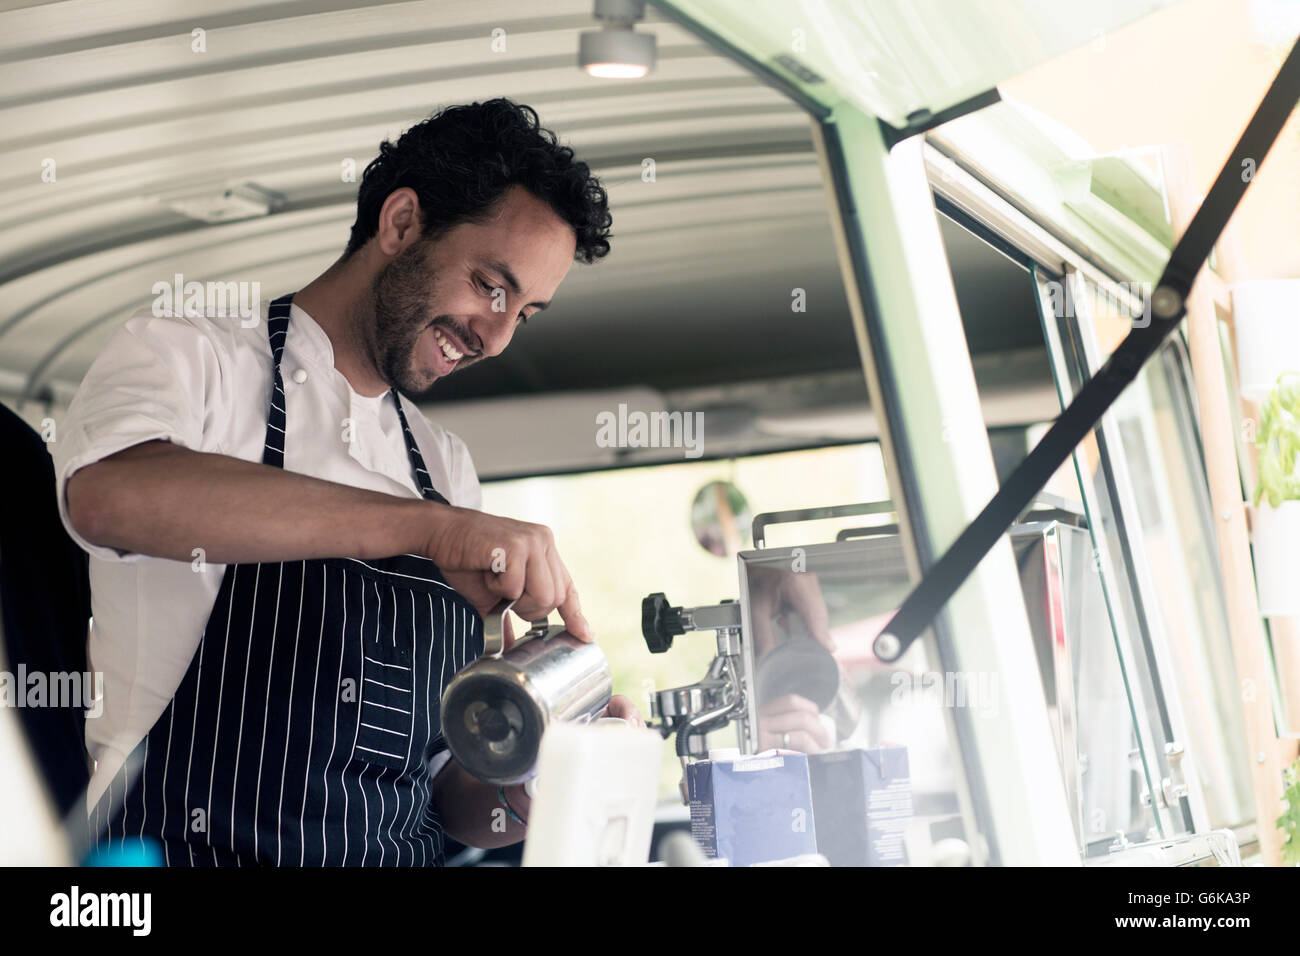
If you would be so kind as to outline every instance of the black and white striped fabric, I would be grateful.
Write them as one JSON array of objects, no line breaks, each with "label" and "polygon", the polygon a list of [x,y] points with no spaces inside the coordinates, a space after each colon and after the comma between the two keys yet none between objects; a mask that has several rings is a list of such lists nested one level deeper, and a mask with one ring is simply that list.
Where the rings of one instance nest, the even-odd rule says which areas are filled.
[{"label": "black and white striped fabric", "polygon": [[[228,566],[199,647],[170,704],[94,808],[88,821],[98,849],[108,849],[117,841],[159,840],[168,865],[440,865],[443,861],[443,829],[431,801],[429,758],[444,747],[437,708],[447,682],[483,651],[482,620],[426,557],[401,555],[381,560],[334,559]],[[288,329],[291,295],[271,304],[268,325],[274,356],[274,379],[263,462],[283,468],[286,406],[280,367]],[[399,401],[398,407],[411,463],[425,498],[445,501],[433,488]]]}]

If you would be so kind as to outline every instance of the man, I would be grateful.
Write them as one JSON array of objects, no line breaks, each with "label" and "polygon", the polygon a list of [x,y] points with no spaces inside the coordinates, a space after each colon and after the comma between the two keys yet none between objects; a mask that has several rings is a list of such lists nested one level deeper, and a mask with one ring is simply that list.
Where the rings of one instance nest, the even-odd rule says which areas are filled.
[{"label": "man", "polygon": [[[103,716],[88,724],[87,743],[97,765],[88,796],[91,828],[101,842],[143,836],[161,840],[169,864],[418,865],[442,862],[443,832],[466,844],[490,848],[522,839],[529,801],[521,786],[499,789],[473,779],[446,754],[436,713],[443,686],[482,650],[482,614],[507,598],[529,620],[557,610],[574,635],[593,638],[573,583],[548,528],[481,513],[479,485],[463,442],[424,418],[412,402],[448,373],[503,352],[519,326],[549,305],[575,258],[590,263],[607,254],[610,221],[604,189],[528,108],[500,99],[444,110],[381,147],[359,186],[357,217],[343,257],[294,295],[275,300],[257,324],[223,318],[134,316],[105,347],[70,408],[55,449],[61,514],[69,530],[92,555],[91,667],[104,672]],[[609,713],[641,722],[631,702],[617,697]]]}]

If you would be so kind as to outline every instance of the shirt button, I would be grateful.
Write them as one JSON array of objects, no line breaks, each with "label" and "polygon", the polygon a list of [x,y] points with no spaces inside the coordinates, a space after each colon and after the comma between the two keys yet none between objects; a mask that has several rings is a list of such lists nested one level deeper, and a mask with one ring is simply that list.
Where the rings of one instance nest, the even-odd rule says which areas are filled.
[{"label": "shirt button", "polygon": [[306,382],[308,375],[306,371],[300,368],[293,373],[293,380],[298,384],[302,384]]}]

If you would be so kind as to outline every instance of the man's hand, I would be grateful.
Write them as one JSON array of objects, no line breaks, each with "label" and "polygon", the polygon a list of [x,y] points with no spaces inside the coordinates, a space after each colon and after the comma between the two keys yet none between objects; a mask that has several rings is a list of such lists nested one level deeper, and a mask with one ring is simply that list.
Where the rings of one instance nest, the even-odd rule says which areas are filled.
[{"label": "man's hand", "polygon": [[645,728],[646,724],[634,702],[624,695],[615,695],[611,697],[604,715],[606,717],[626,720],[632,727]]},{"label": "man's hand", "polygon": [[539,620],[557,608],[569,632],[582,641],[593,641],[592,629],[582,613],[576,588],[556,548],[553,535],[548,527],[461,508],[443,509],[432,526],[423,552],[437,564],[448,582],[486,617],[502,601],[515,601],[513,611],[527,620]]},{"label": "man's hand", "polygon": [[790,749],[806,753],[815,753],[831,749],[834,745],[834,740],[820,719],[820,712],[815,703],[797,695],[789,694],[770,701],[758,710],[759,750],[765,750],[773,748]]}]

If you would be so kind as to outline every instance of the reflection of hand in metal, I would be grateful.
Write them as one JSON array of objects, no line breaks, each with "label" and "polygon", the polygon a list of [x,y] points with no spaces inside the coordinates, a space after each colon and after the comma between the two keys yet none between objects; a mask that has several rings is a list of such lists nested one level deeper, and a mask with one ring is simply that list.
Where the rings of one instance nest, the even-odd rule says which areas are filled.
[{"label": "reflection of hand in metal", "polygon": [[801,620],[808,635],[831,651],[835,651],[835,644],[830,634],[828,611],[818,578],[814,573],[764,567],[756,567],[751,570],[750,585],[750,602],[753,624],[753,647],[756,660],[770,651],[778,642],[774,625],[791,612]]},{"label": "reflection of hand in metal", "polygon": [[606,711],[603,716],[610,718],[616,718],[626,720],[630,726],[637,728],[646,728],[646,723],[635,703],[625,696],[615,695],[610,698]]},{"label": "reflection of hand in metal", "polygon": [[805,753],[816,753],[831,749],[834,745],[833,739],[820,719],[820,712],[815,703],[797,695],[789,694],[770,701],[760,707],[758,711],[759,750],[777,748],[795,750]]}]

